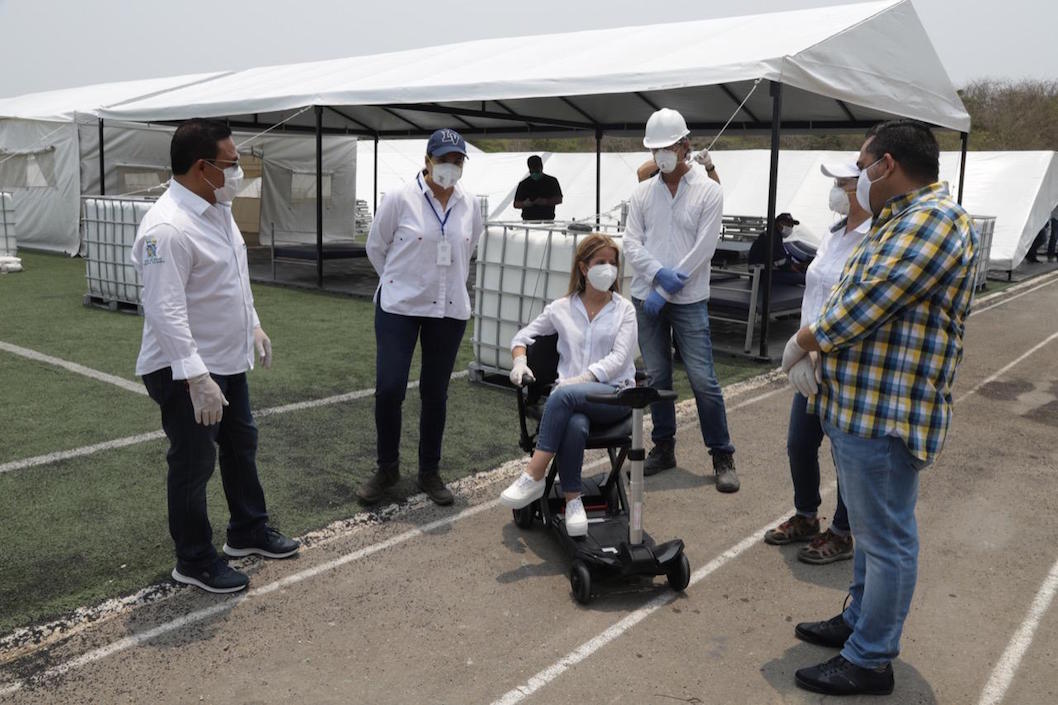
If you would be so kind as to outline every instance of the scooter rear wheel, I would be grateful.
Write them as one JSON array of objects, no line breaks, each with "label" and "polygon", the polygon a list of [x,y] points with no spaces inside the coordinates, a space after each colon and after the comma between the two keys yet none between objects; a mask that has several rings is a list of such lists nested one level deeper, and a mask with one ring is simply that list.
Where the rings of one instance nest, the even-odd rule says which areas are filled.
[{"label": "scooter rear wheel", "polygon": [[534,514],[533,504],[519,509],[512,510],[514,522],[518,528],[525,530],[531,529],[533,524]]},{"label": "scooter rear wheel", "polygon": [[588,604],[591,599],[591,576],[588,567],[581,561],[577,560],[572,565],[570,576],[571,589],[576,600],[581,604]]},{"label": "scooter rear wheel", "polygon": [[685,554],[681,552],[678,558],[669,567],[666,573],[667,580],[669,585],[674,591],[681,592],[688,586],[690,578],[690,569],[689,562]]}]

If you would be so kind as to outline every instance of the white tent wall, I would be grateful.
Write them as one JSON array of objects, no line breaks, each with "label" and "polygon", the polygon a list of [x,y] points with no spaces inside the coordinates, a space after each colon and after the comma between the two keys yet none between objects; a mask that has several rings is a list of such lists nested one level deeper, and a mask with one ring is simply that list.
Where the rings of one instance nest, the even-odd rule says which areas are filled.
[{"label": "white tent wall", "polygon": [[48,153],[50,184],[27,187],[20,184],[0,184],[0,189],[11,193],[19,223],[18,238],[19,246],[74,255],[78,253],[80,240],[78,227],[80,211],[80,158],[78,132],[75,123],[13,118],[0,119],[0,160],[5,153],[16,152]]},{"label": "white tent wall", "polygon": [[[314,135],[277,135],[273,133],[252,142],[252,148],[262,161],[261,202],[261,242],[270,242],[271,230],[274,224],[277,242],[316,243],[316,152]],[[353,238],[355,227],[355,207],[357,183],[357,138],[325,135],[322,140],[322,169],[325,182],[323,210],[324,241],[348,241]],[[238,135],[235,142],[240,142],[242,135]]]},{"label": "white tent wall", "polygon": [[[123,195],[141,188],[137,182],[130,182],[131,172],[140,172],[151,181],[149,187],[164,182],[171,174],[170,142],[175,128],[113,121],[106,121],[104,125],[104,158],[106,169],[106,195],[111,196]],[[79,114],[76,119],[79,137],[81,168],[81,194],[99,194],[99,142],[98,119],[90,115]],[[136,196],[158,196],[164,189],[159,188],[148,193],[135,193]]]}]

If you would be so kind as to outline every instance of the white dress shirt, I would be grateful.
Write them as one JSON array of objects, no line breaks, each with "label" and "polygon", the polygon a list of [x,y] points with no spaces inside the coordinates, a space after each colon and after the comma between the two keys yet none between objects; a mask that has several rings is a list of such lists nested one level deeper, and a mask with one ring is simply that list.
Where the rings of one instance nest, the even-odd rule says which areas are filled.
[{"label": "white dress shirt", "polygon": [[558,299],[548,304],[540,315],[517,333],[512,340],[511,348],[530,345],[537,337],[558,333],[559,380],[575,377],[590,370],[598,381],[620,387],[635,385],[634,355],[637,343],[637,327],[635,309],[629,300],[614,292],[610,301],[589,321],[588,314],[578,293]]},{"label": "white dress shirt", "polygon": [[[710,263],[720,235],[723,206],[722,189],[701,170],[692,168],[680,180],[674,197],[659,175],[638,184],[631,196],[628,218],[623,240],[624,255],[633,272],[629,294],[644,301],[654,288],[667,300],[676,304],[695,303],[709,298]],[[654,284],[654,277],[663,266],[690,275],[681,291],[672,296]]]},{"label": "white dress shirt", "polygon": [[868,233],[872,220],[868,218],[852,231],[847,231],[844,225],[828,233],[823,239],[815,257],[805,272],[805,290],[803,295],[800,327],[804,327],[814,322],[819,316],[832,290],[840,281],[844,267],[852,252]]},{"label": "white dress shirt", "polygon": [[142,280],[141,302],[144,310],[144,323],[141,347],[136,366],[136,374],[141,375],[172,366],[173,379],[187,379],[208,372],[223,375],[237,374],[253,368],[253,330],[259,323],[250,286],[246,245],[232,215],[230,205],[209,203],[174,180],[167,190],[143,217],[132,248],[131,259]]},{"label": "white dress shirt", "polygon": [[[371,226],[366,246],[368,257],[381,280],[374,299],[386,313],[437,318],[470,319],[471,309],[467,286],[470,258],[485,227],[478,202],[457,183],[445,211],[421,174],[399,190],[386,195],[379,207]],[[450,264],[443,266],[437,261],[442,238],[450,244]]]}]

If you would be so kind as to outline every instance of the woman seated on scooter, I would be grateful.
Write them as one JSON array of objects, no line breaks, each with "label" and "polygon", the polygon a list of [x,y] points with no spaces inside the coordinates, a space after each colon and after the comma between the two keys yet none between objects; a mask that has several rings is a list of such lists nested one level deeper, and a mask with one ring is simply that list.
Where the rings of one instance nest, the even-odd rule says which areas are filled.
[{"label": "woman seated on scooter", "polygon": [[558,473],[566,502],[565,523],[569,536],[584,536],[587,532],[588,520],[581,498],[581,474],[585,445],[591,424],[608,425],[618,422],[631,412],[627,408],[588,402],[585,395],[611,392],[635,384],[634,356],[637,342],[637,324],[633,304],[619,294],[618,278],[620,255],[616,243],[608,236],[596,233],[586,237],[577,247],[567,296],[551,302],[538,317],[518,332],[512,341],[513,368],[509,377],[515,385],[521,385],[524,376],[536,379],[527,364],[526,347],[539,337],[558,333],[558,379],[542,413],[536,447],[527,468],[501,495],[502,504],[515,509],[525,507],[543,496],[548,465],[558,454]]}]

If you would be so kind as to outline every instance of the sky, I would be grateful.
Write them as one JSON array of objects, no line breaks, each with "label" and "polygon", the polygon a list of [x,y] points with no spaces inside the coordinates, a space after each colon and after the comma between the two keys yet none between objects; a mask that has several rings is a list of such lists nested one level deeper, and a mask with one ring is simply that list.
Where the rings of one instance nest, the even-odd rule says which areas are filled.
[{"label": "sky", "polygon": [[[487,0],[408,0],[368,2],[361,0],[166,0],[0,0],[0,97],[96,83],[326,59],[443,44],[474,39],[650,24],[845,4],[831,0],[664,0],[536,0],[519,4]],[[983,78],[1058,80],[1058,2],[1052,0],[913,0],[913,4],[956,88]]]}]

